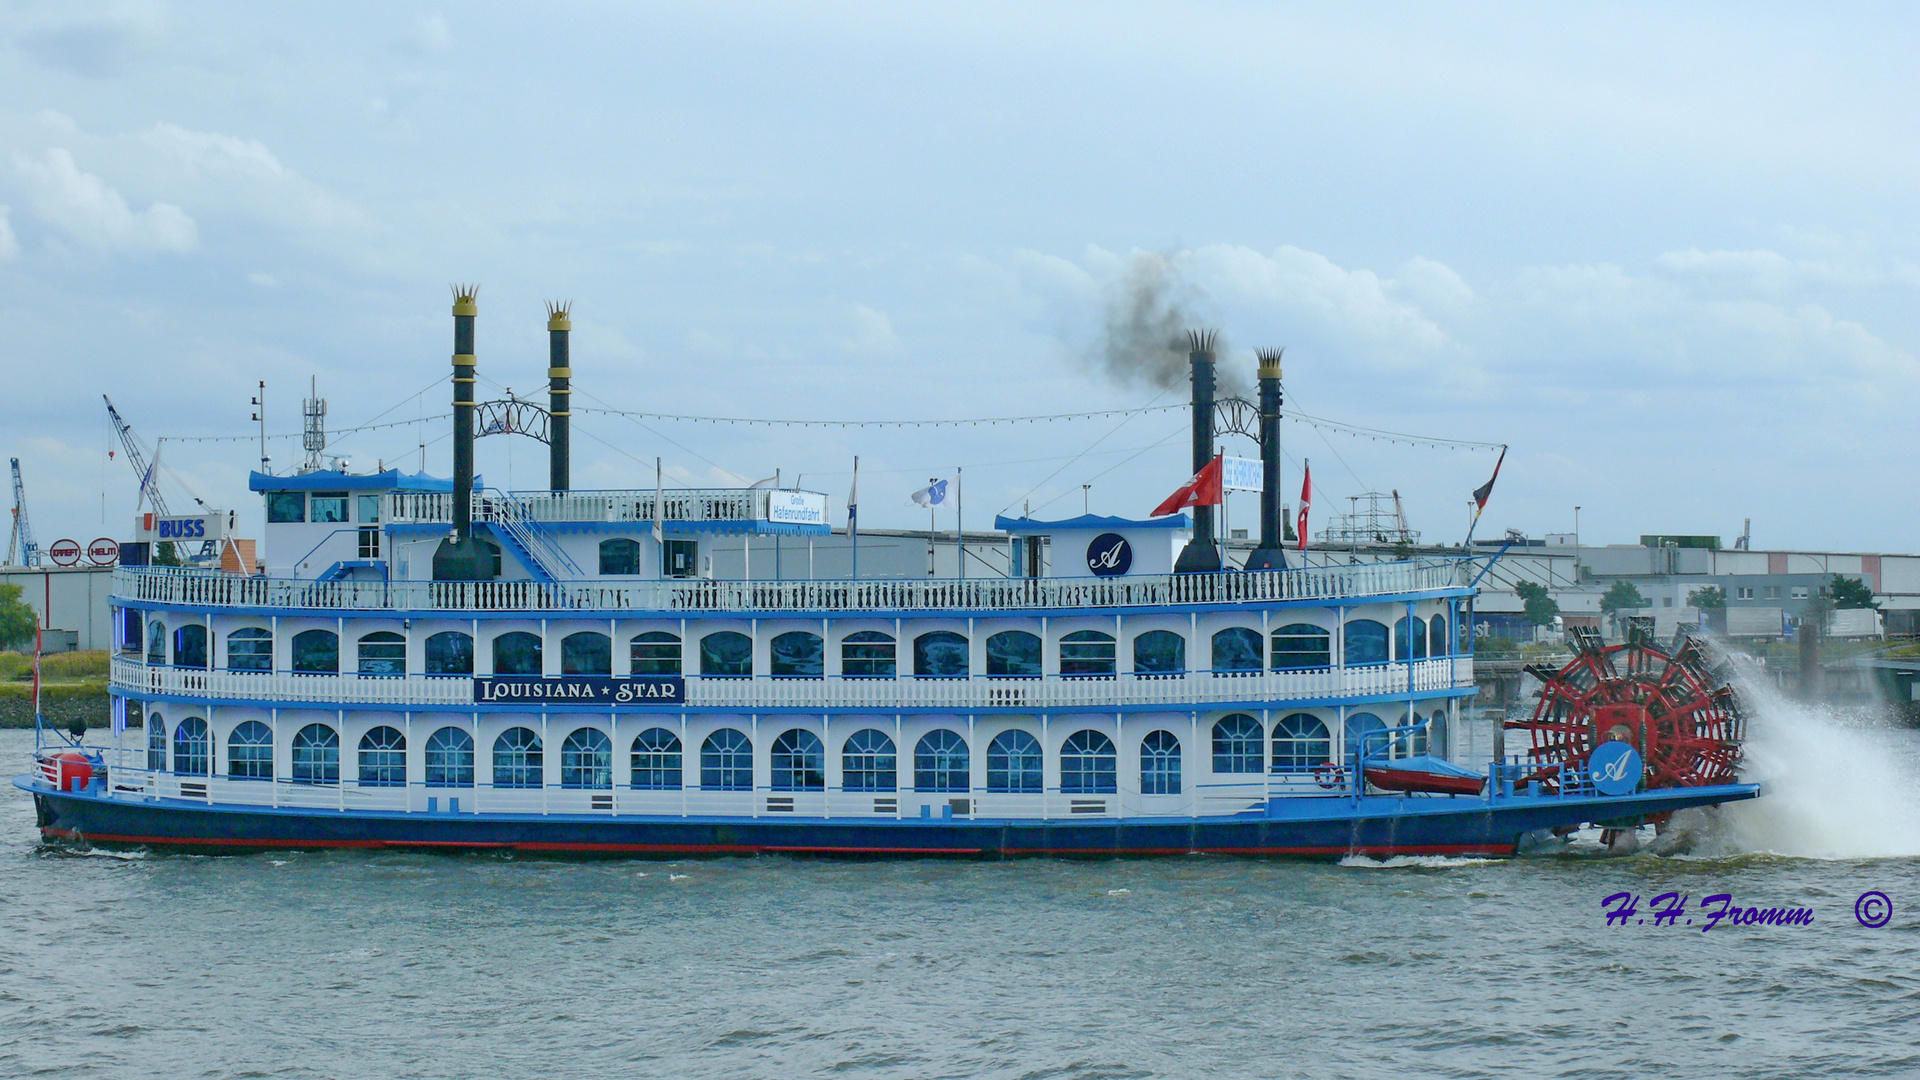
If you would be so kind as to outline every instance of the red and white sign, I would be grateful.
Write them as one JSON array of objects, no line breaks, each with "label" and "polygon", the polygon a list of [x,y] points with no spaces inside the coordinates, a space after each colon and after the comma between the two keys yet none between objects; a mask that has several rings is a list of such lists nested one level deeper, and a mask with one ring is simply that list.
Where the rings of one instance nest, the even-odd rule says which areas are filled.
[{"label": "red and white sign", "polygon": [[76,565],[82,556],[83,550],[77,542],[69,539],[60,539],[47,548],[47,556],[58,566],[67,567]]},{"label": "red and white sign", "polygon": [[87,557],[96,566],[107,566],[115,564],[119,558],[120,550],[118,543],[110,538],[102,537],[94,540],[87,548]]}]

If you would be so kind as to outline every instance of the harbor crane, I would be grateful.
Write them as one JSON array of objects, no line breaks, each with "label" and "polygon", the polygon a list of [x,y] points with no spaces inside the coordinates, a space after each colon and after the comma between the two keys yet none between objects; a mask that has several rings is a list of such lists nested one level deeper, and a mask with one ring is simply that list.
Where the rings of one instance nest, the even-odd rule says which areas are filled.
[{"label": "harbor crane", "polygon": [[6,564],[33,567],[41,566],[42,552],[33,536],[28,515],[19,458],[11,458],[10,462],[13,497],[12,524]]},{"label": "harbor crane", "polygon": [[110,419],[120,439],[129,463],[140,479],[140,491],[136,506],[136,515],[142,504],[149,504],[157,515],[166,516],[169,511],[159,490],[157,451],[150,463],[144,447],[129,424],[121,417],[110,398],[103,394],[103,399]]}]

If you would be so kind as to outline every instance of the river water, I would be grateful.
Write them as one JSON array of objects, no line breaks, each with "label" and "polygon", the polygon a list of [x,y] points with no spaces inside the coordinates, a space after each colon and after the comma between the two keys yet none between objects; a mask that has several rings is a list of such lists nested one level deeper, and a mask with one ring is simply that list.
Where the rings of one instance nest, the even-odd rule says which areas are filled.
[{"label": "river water", "polygon": [[[89,1077],[1359,1077],[1783,1077],[1920,1075],[1920,736],[1767,701],[1756,720],[1748,771],[1769,784],[1768,797],[1708,820],[1691,854],[1607,856],[1590,839],[1562,852],[1507,860],[1409,859],[1318,864],[1198,857],[1092,862],[852,862],[779,858],[586,862],[499,856],[314,852],[222,857],[71,853],[38,845],[28,797],[8,790],[0,808],[0,1076]],[[1811,909],[1809,926],[1721,925],[1703,933],[1704,897],[1730,893],[1733,904]],[[1655,926],[1646,902],[1669,890],[1686,894],[1688,924]],[[1892,921],[1871,929],[1855,918],[1856,898],[1872,889],[1892,901]],[[1637,922],[1609,926],[1602,900],[1623,890],[1641,897]],[[0,732],[0,757],[23,761],[31,733]]]}]

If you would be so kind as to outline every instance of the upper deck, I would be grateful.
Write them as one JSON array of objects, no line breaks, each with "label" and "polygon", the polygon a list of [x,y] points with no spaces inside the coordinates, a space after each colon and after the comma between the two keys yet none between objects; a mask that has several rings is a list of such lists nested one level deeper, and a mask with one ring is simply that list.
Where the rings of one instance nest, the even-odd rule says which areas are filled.
[{"label": "upper deck", "polygon": [[454,612],[477,616],[523,613],[655,612],[681,614],[793,615],[1016,612],[1033,614],[1203,609],[1245,604],[1354,604],[1413,597],[1465,596],[1471,591],[1465,561],[1447,559],[1266,571],[1094,578],[1017,578],[898,580],[833,580],[598,579],[475,582],[295,579],[165,567],[122,568],[114,573],[115,600],[132,604],[203,609],[260,609],[279,613]]}]

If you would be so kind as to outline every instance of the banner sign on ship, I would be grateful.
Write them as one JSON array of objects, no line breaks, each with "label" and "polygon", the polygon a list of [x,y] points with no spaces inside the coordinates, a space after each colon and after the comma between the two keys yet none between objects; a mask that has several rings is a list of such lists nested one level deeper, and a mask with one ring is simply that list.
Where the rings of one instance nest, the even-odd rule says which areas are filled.
[{"label": "banner sign on ship", "polygon": [[474,702],[479,703],[514,704],[574,704],[598,706],[679,705],[684,703],[684,679],[680,677],[637,677],[621,678],[605,676],[492,676],[473,679]]},{"label": "banner sign on ship", "polygon": [[1223,456],[1222,487],[1227,490],[1238,490],[1258,492],[1263,491],[1263,465],[1260,460],[1231,456]]},{"label": "banner sign on ship", "polygon": [[827,523],[826,495],[820,493],[786,490],[774,490],[769,492],[768,521],[775,523],[822,525]]}]

